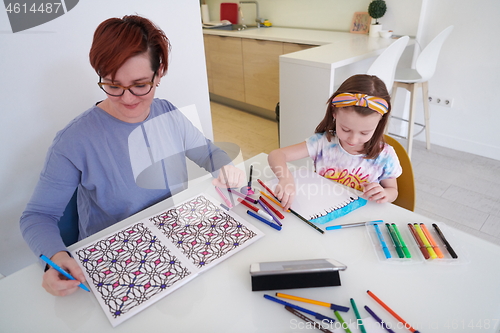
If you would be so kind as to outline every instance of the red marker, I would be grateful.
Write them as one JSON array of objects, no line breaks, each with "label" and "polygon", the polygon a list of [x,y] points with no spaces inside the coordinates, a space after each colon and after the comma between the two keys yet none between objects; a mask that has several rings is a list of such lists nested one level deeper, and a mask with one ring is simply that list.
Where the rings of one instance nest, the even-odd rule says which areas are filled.
[{"label": "red marker", "polygon": [[267,187],[259,178],[258,180],[259,184],[264,187],[265,190],[269,192],[272,196],[276,198],[276,197],[272,190]]},{"label": "red marker", "polygon": [[260,200],[273,212],[281,219],[284,219],[284,215],[275,208],[266,200],[261,196],[260,195],[259,200]]},{"label": "red marker", "polygon": [[262,210],[255,206],[254,206],[240,198],[236,199],[241,203],[255,212],[265,218],[270,221],[273,221],[273,218],[266,212]]}]

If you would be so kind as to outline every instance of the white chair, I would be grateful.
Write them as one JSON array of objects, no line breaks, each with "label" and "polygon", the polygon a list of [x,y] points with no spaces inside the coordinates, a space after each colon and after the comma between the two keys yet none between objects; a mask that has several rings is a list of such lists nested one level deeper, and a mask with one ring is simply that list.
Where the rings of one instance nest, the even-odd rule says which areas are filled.
[{"label": "white chair", "polygon": [[409,40],[409,36],[405,36],[400,38],[389,46],[387,49],[382,52],[372,64],[368,70],[367,74],[376,76],[382,80],[386,85],[388,91],[390,92],[392,88],[395,79],[396,67],[403,52],[407,45]]},{"label": "white chair", "polygon": [[[430,150],[430,132],[429,127],[430,119],[428,93],[428,81],[434,74],[441,48],[444,42],[453,30],[453,25],[445,29],[432,40],[419,55],[416,62],[415,69],[409,68],[398,68],[395,75],[392,95],[392,99],[395,99],[397,88],[401,87],[407,89],[411,94],[410,106],[408,123],[407,144],[407,154],[411,157],[412,148],[413,142],[416,106],[416,95],[418,87],[422,88],[424,108],[424,113],[425,123],[422,125],[426,132],[426,147]],[[400,119],[405,121],[405,119]]]}]

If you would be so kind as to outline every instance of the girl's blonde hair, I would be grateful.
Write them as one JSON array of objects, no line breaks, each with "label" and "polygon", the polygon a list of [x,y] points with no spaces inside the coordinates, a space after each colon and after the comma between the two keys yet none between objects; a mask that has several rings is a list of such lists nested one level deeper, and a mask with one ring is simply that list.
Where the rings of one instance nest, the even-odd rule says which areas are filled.
[{"label": "girl's blonde hair", "polygon": [[[316,128],[315,133],[326,133],[326,137],[330,142],[332,137],[336,135],[335,130],[336,122],[333,116],[337,109],[331,102],[337,95],[342,93],[363,94],[374,96],[384,99],[388,105],[388,112],[383,115],[377,126],[371,139],[365,143],[364,152],[366,159],[374,159],[379,155],[383,148],[385,142],[384,137],[384,131],[387,124],[391,109],[390,97],[384,82],[375,76],[369,75],[364,75],[360,74],[349,77],[328,100],[326,113],[324,118]],[[367,107],[357,106],[351,106],[357,113],[363,116],[376,112]]]}]

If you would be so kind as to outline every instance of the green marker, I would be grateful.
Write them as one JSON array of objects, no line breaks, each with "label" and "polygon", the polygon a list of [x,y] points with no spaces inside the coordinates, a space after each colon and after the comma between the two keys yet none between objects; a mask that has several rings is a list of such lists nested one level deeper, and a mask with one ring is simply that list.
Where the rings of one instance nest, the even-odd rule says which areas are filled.
[{"label": "green marker", "polygon": [[402,247],[397,236],[394,231],[391,227],[389,223],[386,223],[386,227],[391,238],[393,242],[393,244],[395,248],[399,258],[405,258],[405,255],[402,250]]},{"label": "green marker", "polygon": [[397,226],[395,223],[393,223],[391,224],[401,244],[402,249],[405,254],[406,258],[411,258],[411,255],[403,239],[402,235],[401,235]]},{"label": "green marker", "polygon": [[354,312],[357,319],[357,324],[359,325],[359,329],[360,329],[362,333],[367,333],[365,328],[364,327],[361,316],[360,315],[355,302],[353,298],[350,298],[350,302],[352,306]]},{"label": "green marker", "polygon": [[352,333],[343,319],[340,314],[337,310],[334,310],[334,313],[337,318],[341,324],[342,328],[344,329],[346,333]]}]

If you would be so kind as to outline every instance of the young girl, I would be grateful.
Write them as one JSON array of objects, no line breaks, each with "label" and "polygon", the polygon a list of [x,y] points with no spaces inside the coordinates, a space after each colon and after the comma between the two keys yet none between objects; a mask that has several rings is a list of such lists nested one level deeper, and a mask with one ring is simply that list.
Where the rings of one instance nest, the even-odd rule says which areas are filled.
[{"label": "young girl", "polygon": [[328,105],[325,117],[317,127],[314,135],[310,137],[304,142],[272,151],[268,158],[269,163],[279,182],[275,190],[276,197],[281,200],[285,210],[291,206],[295,193],[295,185],[293,177],[288,168],[286,162],[297,160],[309,156],[313,159],[316,172],[320,175],[363,192],[363,198],[380,203],[395,201],[398,194],[396,178],[400,176],[402,171],[398,158],[393,148],[385,143],[383,135],[391,109],[390,98],[385,85],[377,76],[363,75],[354,75],[346,80],[332,96],[328,101]]}]

